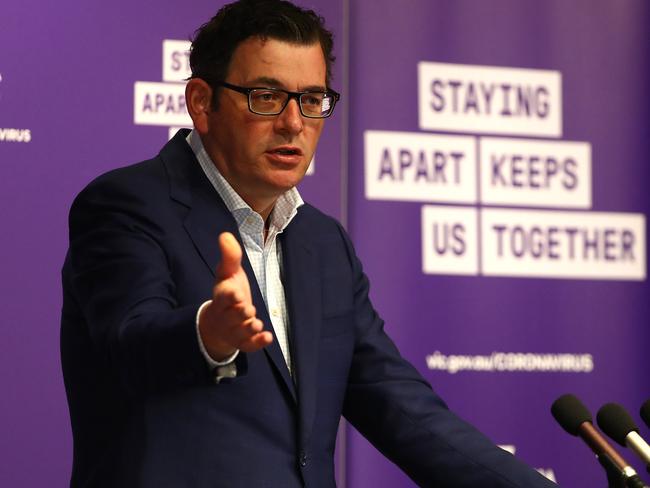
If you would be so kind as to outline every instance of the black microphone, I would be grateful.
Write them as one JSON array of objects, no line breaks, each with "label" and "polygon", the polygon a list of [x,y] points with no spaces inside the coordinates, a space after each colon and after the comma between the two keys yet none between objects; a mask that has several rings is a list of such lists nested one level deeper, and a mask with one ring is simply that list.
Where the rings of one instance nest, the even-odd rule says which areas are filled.
[{"label": "black microphone", "polygon": [[648,427],[650,427],[650,399],[649,399],[645,401],[640,410],[640,415]]},{"label": "black microphone", "polygon": [[596,455],[600,463],[606,470],[610,486],[623,486],[629,488],[649,488],[639,477],[636,472],[613,448],[593,426],[591,414],[578,398],[569,393],[558,398],[553,404],[551,408],[552,415],[565,431],[572,435],[581,437]]},{"label": "black microphone", "polygon": [[618,404],[614,403],[609,403],[602,406],[597,415],[597,422],[600,428],[611,438],[624,447],[627,446],[636,453],[646,465],[646,469],[650,472],[650,447],[644,439],[640,436],[638,427],[625,408]]}]

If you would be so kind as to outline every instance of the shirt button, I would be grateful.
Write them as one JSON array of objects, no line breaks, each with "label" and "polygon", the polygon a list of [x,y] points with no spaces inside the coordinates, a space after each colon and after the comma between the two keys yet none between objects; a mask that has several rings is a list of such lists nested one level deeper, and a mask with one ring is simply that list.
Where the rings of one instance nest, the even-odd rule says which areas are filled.
[{"label": "shirt button", "polygon": [[307,456],[305,452],[303,451],[301,451],[299,455],[299,463],[301,467],[305,467],[307,464]]},{"label": "shirt button", "polygon": [[280,312],[278,308],[273,308],[271,311],[272,316],[277,317],[281,316],[280,315]]}]

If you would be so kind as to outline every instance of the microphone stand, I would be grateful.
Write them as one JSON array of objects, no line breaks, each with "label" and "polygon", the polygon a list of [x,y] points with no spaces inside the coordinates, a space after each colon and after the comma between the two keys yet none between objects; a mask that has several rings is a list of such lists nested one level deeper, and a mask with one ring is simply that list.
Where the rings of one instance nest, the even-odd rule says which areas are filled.
[{"label": "microphone stand", "polygon": [[600,463],[604,468],[607,474],[608,482],[608,488],[649,488],[638,475],[626,476],[626,474],[621,472],[620,470],[609,455],[605,453],[597,457]]},{"label": "microphone stand", "polygon": [[624,478],[621,473],[617,466],[611,458],[611,457],[606,454],[601,455],[596,457],[605,470],[607,476],[608,484],[608,488],[628,488]]}]

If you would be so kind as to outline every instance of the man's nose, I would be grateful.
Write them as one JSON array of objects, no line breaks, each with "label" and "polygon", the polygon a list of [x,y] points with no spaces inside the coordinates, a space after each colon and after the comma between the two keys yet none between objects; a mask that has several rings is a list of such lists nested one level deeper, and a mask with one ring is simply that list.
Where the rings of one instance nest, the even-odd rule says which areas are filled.
[{"label": "man's nose", "polygon": [[301,114],[299,105],[297,99],[290,99],[287,105],[281,113],[277,116],[276,123],[277,130],[289,133],[293,135],[297,135],[303,130],[304,122]]}]

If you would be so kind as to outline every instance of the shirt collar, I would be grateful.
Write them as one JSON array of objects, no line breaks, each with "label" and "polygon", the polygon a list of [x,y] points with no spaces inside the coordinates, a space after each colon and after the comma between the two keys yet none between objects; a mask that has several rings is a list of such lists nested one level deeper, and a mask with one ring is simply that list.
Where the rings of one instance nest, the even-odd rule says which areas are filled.
[{"label": "shirt collar", "polygon": [[[205,174],[226,205],[240,228],[251,214],[256,212],[242,199],[221,174],[203,146],[201,139],[196,130],[192,130],[186,139]],[[293,187],[285,192],[278,198],[270,215],[269,229],[278,232],[282,232],[295,216],[298,208],[304,203],[297,189]]]}]

